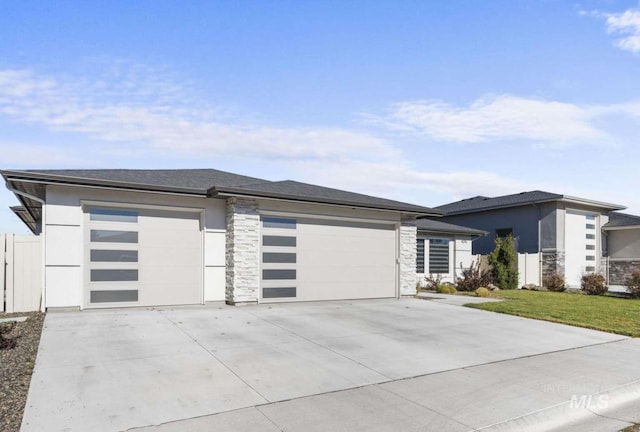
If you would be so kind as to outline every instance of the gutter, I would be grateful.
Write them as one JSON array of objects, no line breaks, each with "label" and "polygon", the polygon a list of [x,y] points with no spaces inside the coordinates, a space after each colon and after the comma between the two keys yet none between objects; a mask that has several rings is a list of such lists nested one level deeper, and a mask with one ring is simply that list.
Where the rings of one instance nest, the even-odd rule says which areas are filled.
[{"label": "gutter", "polygon": [[208,195],[212,197],[239,197],[280,200],[340,206],[343,207],[360,208],[364,209],[389,211],[436,217],[442,217],[444,212],[437,210],[425,208],[421,209],[418,207],[413,209],[399,206],[390,205],[386,206],[382,205],[371,205],[343,200],[312,198],[297,195],[274,193],[255,191],[249,191],[245,189],[226,187],[213,187],[208,191]]},{"label": "gutter", "polygon": [[549,199],[505,205],[496,205],[485,207],[468,210],[464,210],[444,212],[446,216],[450,216],[468,214],[478,213],[486,211],[498,210],[498,209],[518,207],[530,205],[534,205],[552,202],[560,202],[576,204],[600,208],[613,211],[626,209],[627,207],[619,205],[594,201],[581,200],[577,198],[563,196],[555,199]]},{"label": "gutter", "polygon": [[181,187],[168,187],[146,184],[125,182],[110,180],[101,180],[89,178],[73,177],[67,177],[52,175],[33,174],[17,171],[0,171],[5,180],[10,181],[16,181],[29,183],[73,185],[85,187],[93,187],[108,188],[120,190],[127,190],[144,192],[173,193],[177,193],[191,195],[206,195],[206,190],[193,188]]}]

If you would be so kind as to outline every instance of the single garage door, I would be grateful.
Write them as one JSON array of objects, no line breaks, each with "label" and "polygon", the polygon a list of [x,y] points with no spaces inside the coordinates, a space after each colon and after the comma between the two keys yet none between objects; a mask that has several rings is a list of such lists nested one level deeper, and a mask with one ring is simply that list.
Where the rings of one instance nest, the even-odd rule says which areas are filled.
[{"label": "single garage door", "polygon": [[263,302],[276,301],[303,301],[396,297],[396,230],[394,224],[368,223],[313,219],[262,216],[261,275],[261,298]]},{"label": "single garage door", "polygon": [[91,207],[86,209],[87,232],[86,237],[86,285],[85,306],[90,307],[143,306],[197,304],[202,302],[202,262],[200,220],[200,213],[192,212],[139,209],[125,209],[101,207]]}]

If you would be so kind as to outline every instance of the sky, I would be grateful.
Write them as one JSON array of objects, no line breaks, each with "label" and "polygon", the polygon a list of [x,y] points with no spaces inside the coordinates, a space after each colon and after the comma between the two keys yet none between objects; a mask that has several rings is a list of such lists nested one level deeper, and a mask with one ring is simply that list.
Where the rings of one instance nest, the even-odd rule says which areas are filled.
[{"label": "sky", "polygon": [[[446,1],[174,1],[3,1],[0,17],[0,169],[79,168],[212,168],[273,180],[290,179],[384,197],[432,207],[476,195],[494,196],[531,190],[542,190],[625,205],[630,213],[640,214],[640,5],[637,1],[466,0]],[[12,193],[0,188],[0,232],[29,232],[7,207],[18,204]]]}]

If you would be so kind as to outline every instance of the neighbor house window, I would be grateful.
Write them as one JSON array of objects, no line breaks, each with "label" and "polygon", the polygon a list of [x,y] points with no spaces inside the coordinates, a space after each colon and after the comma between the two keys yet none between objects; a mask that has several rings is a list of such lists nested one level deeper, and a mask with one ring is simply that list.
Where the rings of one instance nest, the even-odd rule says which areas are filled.
[{"label": "neighbor house window", "polygon": [[423,274],[425,271],[425,256],[424,258],[425,250],[425,239],[417,239],[417,246],[416,269],[416,273]]},{"label": "neighbor house window", "polygon": [[438,274],[444,274],[449,273],[449,239],[429,239],[429,273]]}]

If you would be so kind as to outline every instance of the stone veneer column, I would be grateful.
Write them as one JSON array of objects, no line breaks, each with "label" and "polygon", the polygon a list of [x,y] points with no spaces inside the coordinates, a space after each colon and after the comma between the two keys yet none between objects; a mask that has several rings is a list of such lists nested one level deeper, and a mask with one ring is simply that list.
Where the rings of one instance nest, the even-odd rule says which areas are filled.
[{"label": "stone veneer column", "polygon": [[400,283],[400,295],[415,295],[416,291],[416,270],[417,248],[417,230],[415,217],[403,218],[401,222],[400,228],[399,269],[400,275],[399,279]]},{"label": "stone veneer column", "polygon": [[233,197],[227,199],[226,204],[226,302],[233,305],[241,303],[254,303],[258,302],[260,281],[259,268],[259,249],[260,219],[257,202],[253,200]]},{"label": "stone veneer column", "polygon": [[543,279],[548,276],[552,275],[556,273],[566,278],[565,273],[565,255],[564,251],[545,251],[541,252],[542,258],[542,267],[541,284]]}]

